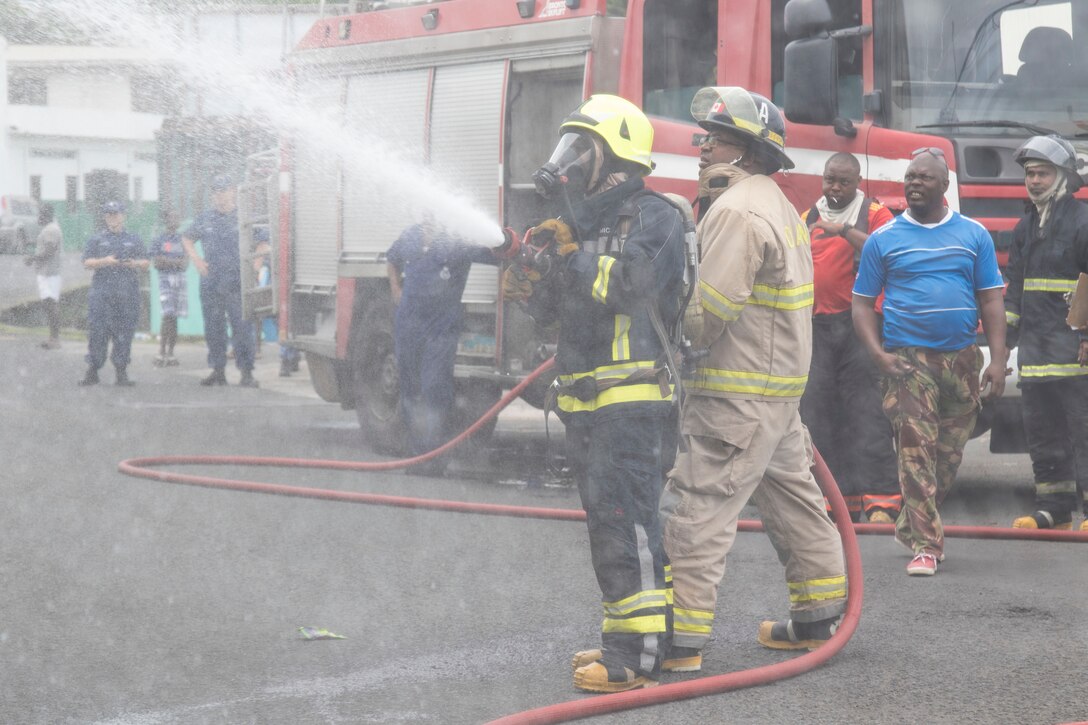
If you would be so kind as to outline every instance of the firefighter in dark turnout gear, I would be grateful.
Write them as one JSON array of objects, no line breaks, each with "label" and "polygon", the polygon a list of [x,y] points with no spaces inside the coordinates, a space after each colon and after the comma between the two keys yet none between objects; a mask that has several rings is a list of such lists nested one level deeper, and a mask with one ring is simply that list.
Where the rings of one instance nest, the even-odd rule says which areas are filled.
[{"label": "firefighter in dark turnout gear", "polygon": [[540,192],[557,203],[562,216],[532,230],[537,243],[546,231],[557,238],[548,268],[519,280],[513,267],[503,278],[507,297],[526,298],[529,312],[539,324],[559,323],[554,406],[567,429],[567,457],[575,474],[588,525],[592,562],[603,597],[602,647],[577,653],[573,661],[575,687],[592,692],[615,692],[656,685],[671,626],[671,595],[657,509],[665,472],[675,455],[674,398],[676,389],[665,357],[674,354],[664,329],[676,325],[680,312],[685,262],[682,216],[666,199],[644,189],[643,177],[651,172],[652,127],[638,107],[617,96],[592,95],[560,125],[560,140],[550,161],[534,175]]},{"label": "firefighter in dark turnout gear", "polygon": [[[1032,205],[1024,218],[1017,224],[1006,272],[1009,282],[1004,300],[1010,348],[1019,345],[1018,361],[1025,431],[1035,480],[1036,512],[1014,520],[1013,527],[1072,529],[1072,514],[1079,505],[1088,514],[1088,331],[1074,331],[1067,326],[1068,301],[1080,272],[1088,272],[1088,206],[1071,195],[1081,186],[1074,149],[1066,140],[1054,135],[1032,137],[1016,151],[1015,158],[1025,169],[1025,182]],[[1088,517],[1079,528],[1088,532]]]}]

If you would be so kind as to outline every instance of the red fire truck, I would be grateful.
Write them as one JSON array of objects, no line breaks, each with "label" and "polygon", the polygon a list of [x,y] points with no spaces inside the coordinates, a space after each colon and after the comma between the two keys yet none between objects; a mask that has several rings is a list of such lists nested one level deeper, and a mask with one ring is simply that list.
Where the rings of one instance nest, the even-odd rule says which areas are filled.
[{"label": "red fire truck", "polygon": [[[1088,129],[1088,3],[1057,0],[620,0],[449,0],[428,2],[361,2],[359,13],[319,20],[287,61],[303,104],[326,110],[345,132],[375,133],[398,148],[408,162],[424,164],[494,215],[495,224],[522,229],[542,212],[530,174],[549,157],[561,118],[592,92],[616,92],[641,106],[655,125],[653,188],[694,197],[700,129],[690,121],[689,104],[695,90],[706,85],[738,85],[770,96],[787,111],[787,150],[798,167],[778,180],[799,209],[808,208],[820,194],[823,163],[833,151],[850,151],[862,161],[864,191],[900,211],[905,208],[901,181],[913,150],[928,146],[943,150],[952,172],[948,204],[986,224],[1001,255],[1027,195],[1012,152],[1027,136],[1053,131],[1072,139]],[[278,166],[257,158],[243,193],[243,224],[268,224],[275,244],[274,289],[266,308],[277,312],[286,341],[305,352],[314,386],[324,399],[355,409],[371,443],[387,447],[401,439],[384,252],[409,221],[403,200],[380,192],[381,181],[342,161],[321,140],[296,136],[281,141]],[[547,331],[538,331],[516,306],[501,304],[495,268],[474,267],[463,299],[467,323],[457,355],[458,409],[470,421],[549,354]],[[1019,427],[1018,401],[1011,397],[989,412],[994,450],[1015,449]],[[530,402],[539,402],[541,389],[530,389]]]}]

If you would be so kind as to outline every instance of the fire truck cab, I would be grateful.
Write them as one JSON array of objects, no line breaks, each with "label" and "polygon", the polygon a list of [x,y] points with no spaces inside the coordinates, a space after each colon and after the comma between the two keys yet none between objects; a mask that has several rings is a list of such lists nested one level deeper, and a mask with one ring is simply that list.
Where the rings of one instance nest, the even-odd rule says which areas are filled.
[{"label": "fire truck cab", "polygon": [[[798,209],[807,209],[819,195],[824,161],[834,151],[852,151],[862,163],[863,191],[903,211],[902,177],[914,149],[931,146],[944,151],[953,177],[947,203],[987,225],[1002,256],[1026,198],[1022,174],[1011,153],[1029,135],[1053,131],[1072,139],[1088,129],[1088,4],[1062,0],[767,0],[445,0],[426,2],[362,2],[363,12],[319,20],[287,60],[302,106],[322,110],[335,134],[293,133],[281,139],[279,168],[246,178],[252,195],[266,197],[275,253],[272,303],[284,341],[304,351],[315,387],[324,399],[356,409],[366,437],[377,447],[394,447],[401,436],[385,251],[427,201],[425,189],[412,187],[418,167],[462,194],[499,225],[521,230],[545,215],[530,176],[549,156],[562,118],[584,98],[595,92],[618,93],[642,107],[655,125],[653,188],[694,198],[700,130],[687,113],[693,93],[704,85],[739,85],[771,97],[787,111],[787,149],[798,167],[778,180]],[[475,266],[463,297],[467,321],[457,356],[458,404],[464,423],[474,418],[550,354],[550,331],[537,329],[516,305],[501,303],[497,269]],[[1007,400],[989,414],[997,450],[1016,448],[1019,412]],[[525,396],[540,404],[539,386]]]}]

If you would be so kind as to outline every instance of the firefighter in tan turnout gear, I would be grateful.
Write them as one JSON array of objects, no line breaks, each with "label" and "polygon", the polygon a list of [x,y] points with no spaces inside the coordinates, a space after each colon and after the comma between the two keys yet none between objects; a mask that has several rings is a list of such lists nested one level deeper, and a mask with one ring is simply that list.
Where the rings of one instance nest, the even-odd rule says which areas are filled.
[{"label": "firefighter in tan turnout gear", "polygon": [[783,621],[764,621],[759,628],[758,642],[773,649],[813,649],[829,639],[844,609],[847,590],[841,541],[824,508],[823,498],[811,472],[811,446],[798,412],[811,358],[813,269],[807,228],[769,174],[794,166],[784,151],[784,125],[780,112],[768,99],[739,87],[703,87],[692,100],[692,116],[708,133],[700,152],[698,237],[701,247],[697,308],[703,321],[692,346],[708,350],[685,385],[687,396],[681,414],[679,453],[661,500],[665,547],[672,564],[674,592],[674,630],[671,650],[662,667],[666,671],[693,671],[701,669],[703,648],[710,638],[719,586],[742,508],[751,499],[759,508],[768,534],[785,568],[791,615]]}]

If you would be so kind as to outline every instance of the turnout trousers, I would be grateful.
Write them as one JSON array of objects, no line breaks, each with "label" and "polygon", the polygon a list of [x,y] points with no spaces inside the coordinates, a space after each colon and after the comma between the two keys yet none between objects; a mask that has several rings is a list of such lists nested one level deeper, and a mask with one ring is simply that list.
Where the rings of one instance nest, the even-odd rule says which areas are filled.
[{"label": "turnout trousers", "polygon": [[141,305],[141,300],[138,291],[131,293],[122,291],[112,293],[92,289],[89,295],[88,306],[88,352],[86,359],[88,366],[97,370],[103,367],[107,359],[107,355],[116,369],[123,370],[128,366],[131,356],[131,346],[138,321]]},{"label": "turnout trousers", "polygon": [[801,416],[812,437],[812,441],[823,457],[848,505],[853,520],[858,521],[863,510],[886,509],[894,519],[901,509],[897,462],[891,425],[883,412],[877,369],[854,332],[851,314],[848,310],[840,313],[815,315],[813,319],[813,349],[808,381],[800,405]]},{"label": "turnout trousers", "polygon": [[669,461],[675,448],[675,428],[668,423],[668,418],[657,415],[637,415],[594,421],[591,416],[574,416],[567,425],[567,455],[578,484],[582,506],[586,513],[592,563],[602,596],[603,619],[601,639],[605,666],[627,667],[640,674],[657,680],[662,659],[667,650],[671,618],[671,594],[667,581],[668,564],[662,543],[658,506],[663,484],[663,455]]},{"label": "turnout trousers", "polygon": [[240,371],[251,371],[254,366],[256,341],[254,323],[242,315],[240,281],[209,276],[201,279],[200,294],[208,354],[207,359],[209,367],[218,370],[225,369],[227,363],[228,321],[230,326],[230,342],[234,350],[236,366]]},{"label": "turnout trousers", "polygon": [[766,530],[784,566],[791,618],[802,623],[838,617],[845,609],[846,581],[841,539],[825,511],[822,495],[811,471],[812,453],[796,402],[752,401],[689,395],[681,414],[679,451],[661,500],[665,548],[672,567],[674,594],[672,645],[702,649],[710,638],[719,586],[725,572],[727,555],[735,539],[740,513],[749,500],[758,506]]},{"label": "turnout trousers", "polygon": [[940,351],[916,347],[900,348],[890,351],[912,365],[913,371],[899,378],[881,377],[885,413],[891,421],[896,436],[903,507],[896,522],[896,539],[917,553],[928,552],[940,558],[943,553],[943,526],[938,509],[954,483],[964,448],[974,427],[980,405],[979,393],[982,353],[976,344],[957,351]]},{"label": "turnout trousers", "polygon": [[1079,375],[1065,379],[1036,383],[1022,384],[1022,396],[1024,427],[1034,475],[1036,508],[1053,513],[1074,513],[1079,505],[1088,516],[1088,375]]}]

